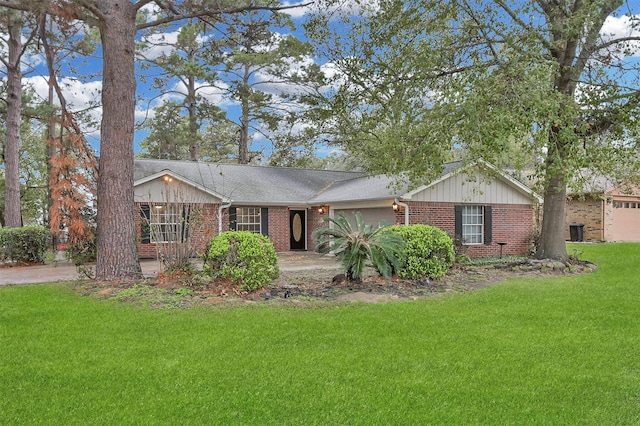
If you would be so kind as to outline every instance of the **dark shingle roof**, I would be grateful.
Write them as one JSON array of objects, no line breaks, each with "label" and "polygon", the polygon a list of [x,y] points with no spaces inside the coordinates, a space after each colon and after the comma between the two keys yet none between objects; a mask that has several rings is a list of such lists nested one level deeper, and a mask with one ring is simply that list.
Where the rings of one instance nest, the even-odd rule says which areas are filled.
[{"label": "dark shingle roof", "polygon": [[261,166],[194,162],[145,159],[135,159],[134,182],[165,171],[187,179],[215,193],[221,194],[230,199],[236,204],[281,205],[298,204],[306,204],[317,194],[337,182],[342,182],[364,177],[364,173]]},{"label": "dark shingle roof", "polygon": [[[317,204],[356,201],[379,200],[399,197],[408,192],[408,184],[394,185],[394,178],[384,175],[370,177],[360,172],[351,172],[247,165],[147,159],[135,159],[134,182],[165,172],[170,172],[178,177],[182,177],[214,193],[222,195],[236,204],[274,205]],[[440,177],[445,176],[461,166],[462,162],[445,163]]]}]

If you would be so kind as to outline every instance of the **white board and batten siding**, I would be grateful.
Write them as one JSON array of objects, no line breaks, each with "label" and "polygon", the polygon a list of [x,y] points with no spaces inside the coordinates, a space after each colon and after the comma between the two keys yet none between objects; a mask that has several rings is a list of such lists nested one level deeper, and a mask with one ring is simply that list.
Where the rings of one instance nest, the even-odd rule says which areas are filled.
[{"label": "white board and batten siding", "polygon": [[134,197],[135,202],[148,203],[146,202],[157,203],[220,203],[220,199],[200,189],[186,183],[174,179],[170,182],[165,182],[162,178],[159,178],[140,184],[134,187]]},{"label": "white board and batten siding", "polygon": [[411,196],[411,201],[471,203],[480,204],[531,204],[532,200],[531,196],[510,182],[501,178],[491,178],[478,172],[474,180],[470,181],[468,175],[464,173],[456,174],[449,177],[424,188],[416,190]]}]

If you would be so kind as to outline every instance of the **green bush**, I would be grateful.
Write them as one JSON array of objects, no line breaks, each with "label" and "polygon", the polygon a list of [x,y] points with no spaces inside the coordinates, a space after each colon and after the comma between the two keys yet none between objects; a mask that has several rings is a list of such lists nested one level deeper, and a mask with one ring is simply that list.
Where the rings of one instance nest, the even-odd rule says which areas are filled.
[{"label": "green bush", "polygon": [[392,232],[402,237],[405,242],[406,259],[402,267],[396,271],[400,277],[408,279],[417,279],[425,277],[436,278],[444,276],[452,265],[455,258],[453,241],[445,232],[433,226],[417,224],[408,226],[396,226],[388,228],[388,232]]},{"label": "green bush", "polygon": [[89,240],[83,241],[77,241],[73,243],[67,244],[64,253],[65,258],[76,266],[79,266],[91,262],[95,262],[97,257],[97,249],[95,236]]},{"label": "green bush", "polygon": [[327,217],[325,220],[333,225],[333,227],[321,227],[314,231],[313,238],[317,239],[316,250],[322,253],[332,252],[341,260],[343,269],[348,280],[355,281],[361,281],[364,267],[366,262],[370,262],[373,267],[382,275],[387,278],[404,263],[404,244],[403,239],[392,233],[384,232],[386,226],[373,227],[365,223],[360,212],[354,213],[354,221],[353,225],[342,211],[336,218]]},{"label": "green bush", "polygon": [[280,272],[277,263],[277,256],[272,242],[265,236],[245,231],[229,231],[211,239],[204,255],[203,273],[214,278],[226,278],[237,284],[242,291],[253,291],[265,286],[278,277]]},{"label": "green bush", "polygon": [[6,261],[8,260],[16,262],[36,262],[43,263],[45,258],[46,251],[51,241],[51,236],[49,231],[45,228],[41,226],[27,226],[19,228],[0,228],[0,261]]}]

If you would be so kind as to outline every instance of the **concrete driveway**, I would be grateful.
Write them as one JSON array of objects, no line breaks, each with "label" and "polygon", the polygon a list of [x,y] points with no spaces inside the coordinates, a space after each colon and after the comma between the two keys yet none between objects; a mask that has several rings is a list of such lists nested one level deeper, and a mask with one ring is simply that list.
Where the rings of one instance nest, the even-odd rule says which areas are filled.
[{"label": "concrete driveway", "polygon": [[[19,267],[0,268],[0,285],[31,284],[74,280],[83,278],[78,272],[75,266],[65,261],[58,261],[57,265],[42,265]],[[278,263],[281,271],[295,271],[319,269],[340,269],[340,264],[334,256],[320,254],[313,252],[283,252],[278,254]],[[157,260],[144,259],[140,261],[144,277],[154,277],[162,268]]]}]

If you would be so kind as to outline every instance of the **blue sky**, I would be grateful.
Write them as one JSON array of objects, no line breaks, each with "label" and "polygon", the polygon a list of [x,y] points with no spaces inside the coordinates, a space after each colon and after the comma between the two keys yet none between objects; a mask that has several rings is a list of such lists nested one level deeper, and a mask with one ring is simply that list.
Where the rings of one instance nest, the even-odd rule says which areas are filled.
[{"label": "blue sky", "polygon": [[[97,126],[84,128],[88,140],[94,148],[99,149],[100,90],[102,85],[99,73],[101,66],[99,46],[98,50],[93,57],[75,61],[70,64],[77,68],[76,72],[69,72],[68,76],[62,77],[60,83],[69,106],[73,110],[84,110],[88,108],[92,117],[97,121]],[[144,83],[138,78],[137,95],[142,99],[137,103],[136,118],[140,121],[148,114],[153,112],[147,107],[157,105],[162,99],[180,99],[168,92],[182,90],[175,82],[170,83],[164,92],[153,90],[148,83]],[[46,98],[48,87],[45,79],[46,71],[42,58],[38,56],[28,58],[29,63],[24,67],[30,71],[25,78],[25,82],[32,85],[40,96]],[[630,30],[628,18],[623,16],[618,18],[609,17],[602,34],[613,34],[619,36],[625,34],[640,35],[640,29]],[[206,94],[209,99],[227,111],[231,118],[237,117],[238,113],[237,104],[225,97],[223,93],[212,89]],[[308,6],[303,8],[291,9],[290,13],[296,24],[300,25],[309,11]],[[342,5],[355,14],[359,13],[356,0],[346,0]],[[136,131],[134,149],[138,153],[140,141],[147,135],[145,131]],[[163,35],[168,42],[176,38],[177,28],[169,28]],[[335,72],[330,63],[321,64],[328,73]],[[637,63],[640,52],[640,44],[638,44],[634,61]],[[159,55],[162,51],[146,52],[147,56]],[[255,140],[257,146],[266,141],[257,136]],[[640,1],[636,6],[634,13],[640,13]],[[140,71],[148,75],[152,74],[154,70]],[[317,61],[317,58],[308,58],[309,61]],[[295,0],[286,4],[295,4]],[[296,33],[302,36],[302,30]],[[369,0],[374,5],[376,0]],[[153,13],[150,4],[149,11]]]}]

